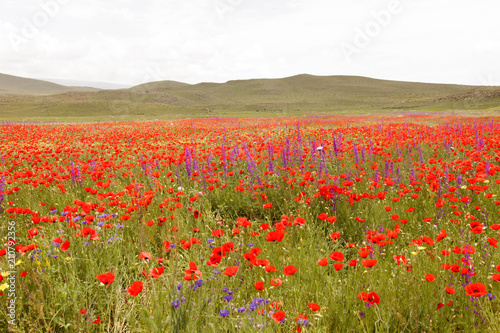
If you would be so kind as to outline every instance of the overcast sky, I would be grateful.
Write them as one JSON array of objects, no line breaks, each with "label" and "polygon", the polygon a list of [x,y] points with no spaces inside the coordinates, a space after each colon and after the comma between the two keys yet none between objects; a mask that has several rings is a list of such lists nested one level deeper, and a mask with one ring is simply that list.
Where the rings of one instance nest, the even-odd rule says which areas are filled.
[{"label": "overcast sky", "polygon": [[190,83],[207,82],[223,82],[234,79],[285,77],[302,73],[321,75],[357,75],[395,80],[482,85],[500,85],[500,0],[212,0],[0,0],[0,73],[37,78],[47,78],[132,84],[162,80],[172,80]]}]

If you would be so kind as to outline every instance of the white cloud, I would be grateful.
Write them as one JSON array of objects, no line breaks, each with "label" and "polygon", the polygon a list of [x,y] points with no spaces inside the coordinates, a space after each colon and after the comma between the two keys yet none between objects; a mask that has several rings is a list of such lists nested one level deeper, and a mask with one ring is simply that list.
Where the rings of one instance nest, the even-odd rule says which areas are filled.
[{"label": "white cloud", "polygon": [[[193,83],[205,81],[223,82],[232,79],[259,77],[280,77],[302,73],[326,75],[349,74],[403,80],[473,84],[500,84],[500,24],[495,16],[500,9],[498,0],[480,0],[473,3],[466,0],[287,0],[194,0],[181,2],[174,0],[151,0],[146,3],[133,0],[24,0],[21,7],[18,1],[3,0],[0,15],[0,71],[14,75],[137,84],[142,82],[167,79]],[[401,9],[385,18],[375,14],[390,11],[391,3],[400,4]],[[341,45],[354,45],[355,52],[348,58]],[[360,34],[370,34],[362,47],[355,46]]]}]

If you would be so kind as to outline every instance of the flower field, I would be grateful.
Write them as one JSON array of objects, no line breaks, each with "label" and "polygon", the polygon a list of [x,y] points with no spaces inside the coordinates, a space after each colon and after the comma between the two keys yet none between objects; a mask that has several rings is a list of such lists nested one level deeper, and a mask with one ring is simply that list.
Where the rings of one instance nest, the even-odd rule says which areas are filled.
[{"label": "flower field", "polygon": [[370,116],[255,119],[192,119],[171,121],[57,124],[3,124],[0,128],[0,300],[0,329],[15,332],[400,332],[500,332],[500,254],[497,247],[500,236],[500,118],[472,118],[408,115],[397,117]]}]

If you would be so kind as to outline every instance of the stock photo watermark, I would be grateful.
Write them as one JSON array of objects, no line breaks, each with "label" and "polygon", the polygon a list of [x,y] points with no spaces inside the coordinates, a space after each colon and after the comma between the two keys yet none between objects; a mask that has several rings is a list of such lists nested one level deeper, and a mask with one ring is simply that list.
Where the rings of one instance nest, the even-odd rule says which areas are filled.
[{"label": "stock photo watermark", "polygon": [[399,0],[392,0],[387,3],[386,8],[380,10],[372,11],[369,15],[373,18],[361,27],[354,27],[355,34],[351,42],[343,42],[339,45],[340,50],[347,62],[351,62],[353,57],[354,56],[359,54],[372,43],[372,41],[378,37],[383,31],[386,28],[390,25],[394,17],[402,13],[403,9],[402,2]]},{"label": "stock photo watermark", "polygon": [[16,307],[16,301],[17,297],[16,288],[17,279],[16,262],[15,238],[16,232],[16,222],[11,220],[8,224],[7,243],[8,250],[7,251],[7,255],[8,271],[2,272],[2,276],[6,281],[4,284],[0,285],[0,289],[7,294],[8,301],[6,305],[6,313],[8,325],[9,327],[16,326],[16,320],[17,316]]},{"label": "stock photo watermark", "polygon": [[22,24],[17,27],[11,24],[7,25],[10,32],[7,33],[7,37],[12,47],[16,51],[20,51],[22,47],[32,40],[37,37],[42,30],[47,27],[51,20],[55,18],[60,12],[62,7],[70,2],[70,0],[41,0],[39,3],[39,8],[31,15],[22,19]]}]

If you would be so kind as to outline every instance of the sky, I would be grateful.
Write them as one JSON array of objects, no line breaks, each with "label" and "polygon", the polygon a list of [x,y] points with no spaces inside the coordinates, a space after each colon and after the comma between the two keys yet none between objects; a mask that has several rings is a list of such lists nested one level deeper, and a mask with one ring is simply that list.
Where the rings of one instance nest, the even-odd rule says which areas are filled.
[{"label": "sky", "polygon": [[210,82],[225,82],[229,80],[257,78],[279,78],[305,73],[317,75],[355,75],[392,80],[479,85],[500,85],[500,0],[209,0],[0,0],[0,73],[36,78],[107,82],[128,85],[164,80],[171,80],[189,83]]}]

